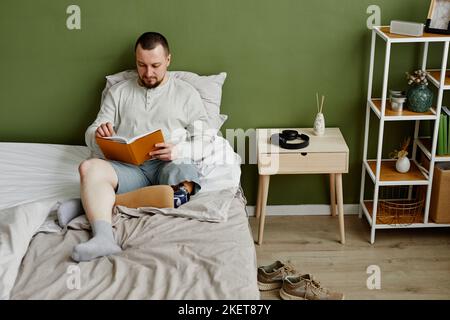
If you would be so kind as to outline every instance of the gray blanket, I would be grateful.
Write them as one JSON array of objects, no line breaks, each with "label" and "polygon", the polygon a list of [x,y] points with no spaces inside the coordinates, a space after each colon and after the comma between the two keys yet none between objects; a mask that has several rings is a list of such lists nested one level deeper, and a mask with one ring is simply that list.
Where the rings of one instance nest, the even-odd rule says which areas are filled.
[{"label": "gray blanket", "polygon": [[[187,208],[186,218],[179,209],[174,217],[173,212],[158,212],[164,214],[152,214],[152,208],[136,210],[122,207],[116,208],[113,220],[116,239],[123,249],[122,253],[112,256],[99,258],[88,262],[75,263],[70,257],[73,247],[80,242],[87,241],[90,236],[88,223],[84,216],[75,219],[62,231],[49,233],[41,232],[34,236],[25,255],[10,295],[10,299],[260,299],[256,279],[256,260],[254,244],[245,210],[245,201],[239,191],[227,207],[222,200],[221,211],[226,218],[219,223],[201,221],[208,213],[208,203],[214,202],[213,198],[200,201],[206,206],[202,209],[197,207]],[[188,211],[195,212],[199,215],[191,219]]]}]

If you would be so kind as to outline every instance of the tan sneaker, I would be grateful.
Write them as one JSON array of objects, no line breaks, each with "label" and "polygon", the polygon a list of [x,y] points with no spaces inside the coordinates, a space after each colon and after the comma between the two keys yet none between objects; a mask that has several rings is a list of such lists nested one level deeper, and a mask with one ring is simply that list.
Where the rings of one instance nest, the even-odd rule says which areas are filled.
[{"label": "tan sneaker", "polygon": [[314,280],[310,274],[306,274],[299,276],[289,276],[285,277],[280,291],[280,295],[283,300],[344,300],[344,294],[336,292],[332,292],[325,288],[320,287],[320,283]]},{"label": "tan sneaker", "polygon": [[289,263],[285,263],[281,261],[277,261],[272,264],[265,266],[258,267],[257,277],[259,290],[264,291],[282,288],[283,280],[287,275],[294,275],[297,273],[294,266]]}]

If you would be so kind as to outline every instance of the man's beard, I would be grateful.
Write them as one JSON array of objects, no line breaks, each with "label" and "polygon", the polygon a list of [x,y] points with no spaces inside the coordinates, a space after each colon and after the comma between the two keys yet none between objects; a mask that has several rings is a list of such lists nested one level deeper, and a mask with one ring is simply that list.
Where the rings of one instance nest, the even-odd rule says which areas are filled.
[{"label": "man's beard", "polygon": [[146,83],[142,77],[139,77],[141,85],[149,89],[155,88],[159,86],[162,82],[164,79],[164,77],[160,80],[153,83],[154,84],[148,84],[147,81]]}]

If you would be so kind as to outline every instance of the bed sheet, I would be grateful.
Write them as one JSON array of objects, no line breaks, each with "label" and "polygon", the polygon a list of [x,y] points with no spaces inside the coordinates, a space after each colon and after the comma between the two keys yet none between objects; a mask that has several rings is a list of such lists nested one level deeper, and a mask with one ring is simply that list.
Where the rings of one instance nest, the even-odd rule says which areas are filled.
[{"label": "bed sheet", "polygon": [[76,263],[69,257],[75,244],[89,239],[89,225],[84,215],[72,221],[68,228],[56,233],[38,233],[32,241],[23,261],[22,266],[11,294],[11,299],[260,299],[256,278],[256,258],[254,244],[245,210],[245,200],[238,192],[229,209],[227,222],[218,223],[205,222],[187,218],[143,213],[139,216],[131,216],[118,212],[113,219],[116,239],[123,249],[120,254],[100,258],[87,262]]}]

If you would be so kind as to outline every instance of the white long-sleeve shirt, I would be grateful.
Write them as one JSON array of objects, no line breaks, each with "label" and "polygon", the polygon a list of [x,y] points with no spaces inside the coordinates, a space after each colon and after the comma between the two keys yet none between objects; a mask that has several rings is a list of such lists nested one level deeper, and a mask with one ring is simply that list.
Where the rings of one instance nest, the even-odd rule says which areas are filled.
[{"label": "white long-sleeve shirt", "polygon": [[87,129],[85,135],[86,144],[96,155],[102,155],[95,139],[95,131],[102,123],[111,122],[117,135],[130,138],[161,128],[166,142],[183,145],[178,156],[192,158],[192,153],[189,147],[191,142],[198,138],[201,142],[207,122],[207,114],[198,91],[187,82],[173,77],[168,73],[168,80],[163,84],[151,89],[139,85],[137,77],[119,83],[111,87],[105,96],[96,119]]}]

